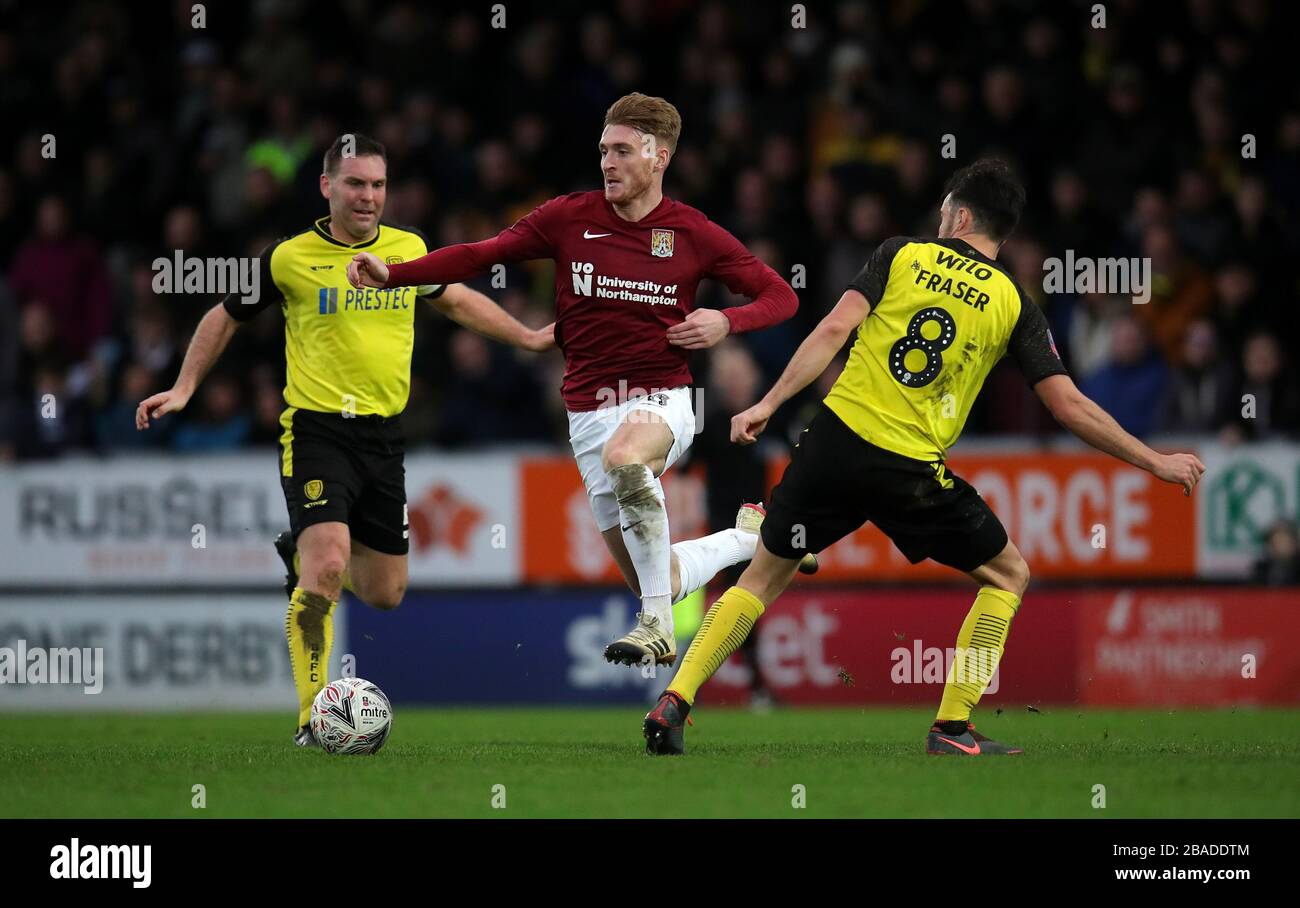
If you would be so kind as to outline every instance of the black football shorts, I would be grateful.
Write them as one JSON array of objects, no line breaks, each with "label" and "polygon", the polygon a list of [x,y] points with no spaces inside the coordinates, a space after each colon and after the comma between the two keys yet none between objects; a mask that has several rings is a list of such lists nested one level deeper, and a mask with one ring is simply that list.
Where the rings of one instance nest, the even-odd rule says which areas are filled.
[{"label": "black football shorts", "polygon": [[782,558],[799,558],[810,551],[816,554],[869,521],[877,525],[913,564],[928,558],[968,573],[998,555],[1009,541],[1005,528],[975,489],[940,463],[915,460],[872,445],[858,435],[823,404],[801,436],[782,479],[774,490],[761,533],[765,548]]},{"label": "black football shorts", "polygon": [[281,479],[294,539],[308,526],[333,520],[347,524],[351,538],[384,554],[407,555],[409,540],[404,464],[404,438],[399,416],[388,417],[372,416],[345,417],[340,413],[327,413],[291,408],[282,419],[286,426],[280,440]]}]

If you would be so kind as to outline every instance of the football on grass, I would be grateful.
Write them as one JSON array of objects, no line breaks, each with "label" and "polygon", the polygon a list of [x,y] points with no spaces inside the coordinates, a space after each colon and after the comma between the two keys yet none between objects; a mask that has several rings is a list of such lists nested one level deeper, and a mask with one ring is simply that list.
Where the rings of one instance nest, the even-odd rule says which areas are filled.
[{"label": "football on grass", "polygon": [[385,694],[374,683],[358,678],[345,678],[331,682],[318,693],[313,703],[310,720],[311,732],[324,751],[333,754],[375,754],[384,745],[390,733],[392,721],[392,708]]}]

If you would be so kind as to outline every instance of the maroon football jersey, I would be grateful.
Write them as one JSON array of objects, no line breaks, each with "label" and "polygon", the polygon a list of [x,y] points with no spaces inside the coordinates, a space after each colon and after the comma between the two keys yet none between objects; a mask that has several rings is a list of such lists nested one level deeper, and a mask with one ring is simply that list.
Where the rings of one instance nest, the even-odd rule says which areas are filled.
[{"label": "maroon football jersey", "polygon": [[546,202],[489,241],[444,248],[412,262],[390,266],[389,286],[455,282],[484,272],[496,263],[548,258],[556,261],[556,340],[567,361],[561,394],[570,411],[588,411],[623,400],[633,389],[662,390],[690,384],[689,350],[669,344],[665,332],[693,311],[698,284],[703,277],[715,277],[735,293],[755,299],[751,304],[726,310],[733,334],[780,322],[794,313],[798,301],[789,285],[731,235],[692,207],[667,198],[637,223],[621,219],[599,189],[559,197]]}]

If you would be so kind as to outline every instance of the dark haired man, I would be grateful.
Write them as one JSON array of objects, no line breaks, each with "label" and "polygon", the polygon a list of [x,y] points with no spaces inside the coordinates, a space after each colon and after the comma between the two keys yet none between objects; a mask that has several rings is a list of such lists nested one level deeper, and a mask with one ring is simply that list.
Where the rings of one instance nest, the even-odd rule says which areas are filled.
[{"label": "dark haired man", "polygon": [[755,557],[740,578],[710,609],[672,682],[642,725],[650,754],[681,754],[684,750],[684,721],[699,688],[741,643],[768,605],[787,587],[802,556],[820,551],[871,520],[913,564],[929,558],[968,574],[981,588],[957,638],[957,652],[926,747],[930,755],[1018,754],[1022,751],[979,735],[969,720],[1002,655],[1009,628],[1030,580],[1028,567],[999,520],[973,488],[943,464],[991,367],[1006,354],[1013,356],[1031,386],[1060,423],[1089,444],[1191,492],[1205,468],[1193,454],[1160,455],[1124,431],[1108,414],[1077,391],[1059,358],[1043,315],[995,257],[1017,224],[1026,195],[1004,162],[985,158],[956,173],[946,187],[937,239],[894,237],[880,245],[828,315],[802,344],[775,385],[760,402],[732,418],[731,441],[750,445],[776,409],[818,377],[854,330],[857,336],[848,363],[804,433],[772,498]]},{"label": "dark haired man", "polygon": [[385,146],[361,134],[340,135],[325,154],[319,188],[330,209],[305,232],[273,242],[260,256],[260,295],[248,300],[233,292],[206,314],[196,330],[174,387],[140,402],[136,415],[137,429],[148,429],[150,419],[182,410],[239,325],[278,301],[284,313],[287,375],[280,447],[281,478],[292,530],[275,541],[286,568],[289,605],[285,626],[299,707],[294,741],[301,746],[313,745],[308,719],[314,697],[324,685],[333,633],[332,613],[345,586],[368,605],[387,610],[399,606],[407,584],[408,527],[404,472],[404,438],[399,417],[408,402],[416,300],[423,298],[461,325],[493,339],[536,352],[553,347],[553,326],[531,331],[483,295],[461,284],[429,285],[382,290],[352,288],[347,278],[348,263],[362,249],[391,264],[418,259],[428,251],[424,236],[416,230],[381,223],[388,183]]}]

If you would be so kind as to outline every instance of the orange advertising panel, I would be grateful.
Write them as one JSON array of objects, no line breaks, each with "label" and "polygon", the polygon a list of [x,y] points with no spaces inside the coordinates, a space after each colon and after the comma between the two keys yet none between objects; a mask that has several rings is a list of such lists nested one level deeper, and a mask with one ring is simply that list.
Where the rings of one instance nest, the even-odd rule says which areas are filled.
[{"label": "orange advertising panel", "polygon": [[[580,476],[572,457],[527,457],[521,461],[524,529],[524,577],[527,582],[573,583],[623,583],[622,577],[597,529]],[[662,478],[673,541],[698,537],[707,531],[704,488],[699,471],[673,469]]]},{"label": "orange advertising panel", "polygon": [[[972,484],[996,512],[1038,579],[1105,579],[1132,580],[1185,578],[1195,576],[1196,518],[1193,500],[1184,496],[1181,489],[1099,453],[992,454],[982,453],[952,458],[949,467]],[[524,529],[524,579],[528,582],[579,583],[620,582],[620,577],[596,529],[577,469],[569,457],[526,458],[521,462]],[[931,581],[952,578],[952,570],[928,561],[913,567],[875,527],[868,525],[821,553],[821,571],[810,581]],[[704,473],[695,467],[688,471],[670,470],[664,481],[673,540],[691,538],[705,532]],[[783,459],[771,463],[770,484],[777,484],[787,462]]]},{"label": "orange advertising panel", "polygon": [[[1184,496],[1181,487],[1159,481],[1147,473],[1097,453],[1046,453],[1009,455],[974,454],[951,458],[947,466],[977,489],[1003,523],[1036,578],[1075,579],[1133,579],[1189,577],[1195,574],[1196,518],[1193,500]],[[878,529],[869,525],[831,547],[820,556],[821,570],[812,581],[874,580],[933,580],[953,576],[952,570],[929,561],[912,566]],[[784,458],[771,464],[770,485],[778,483],[787,463]]]}]

